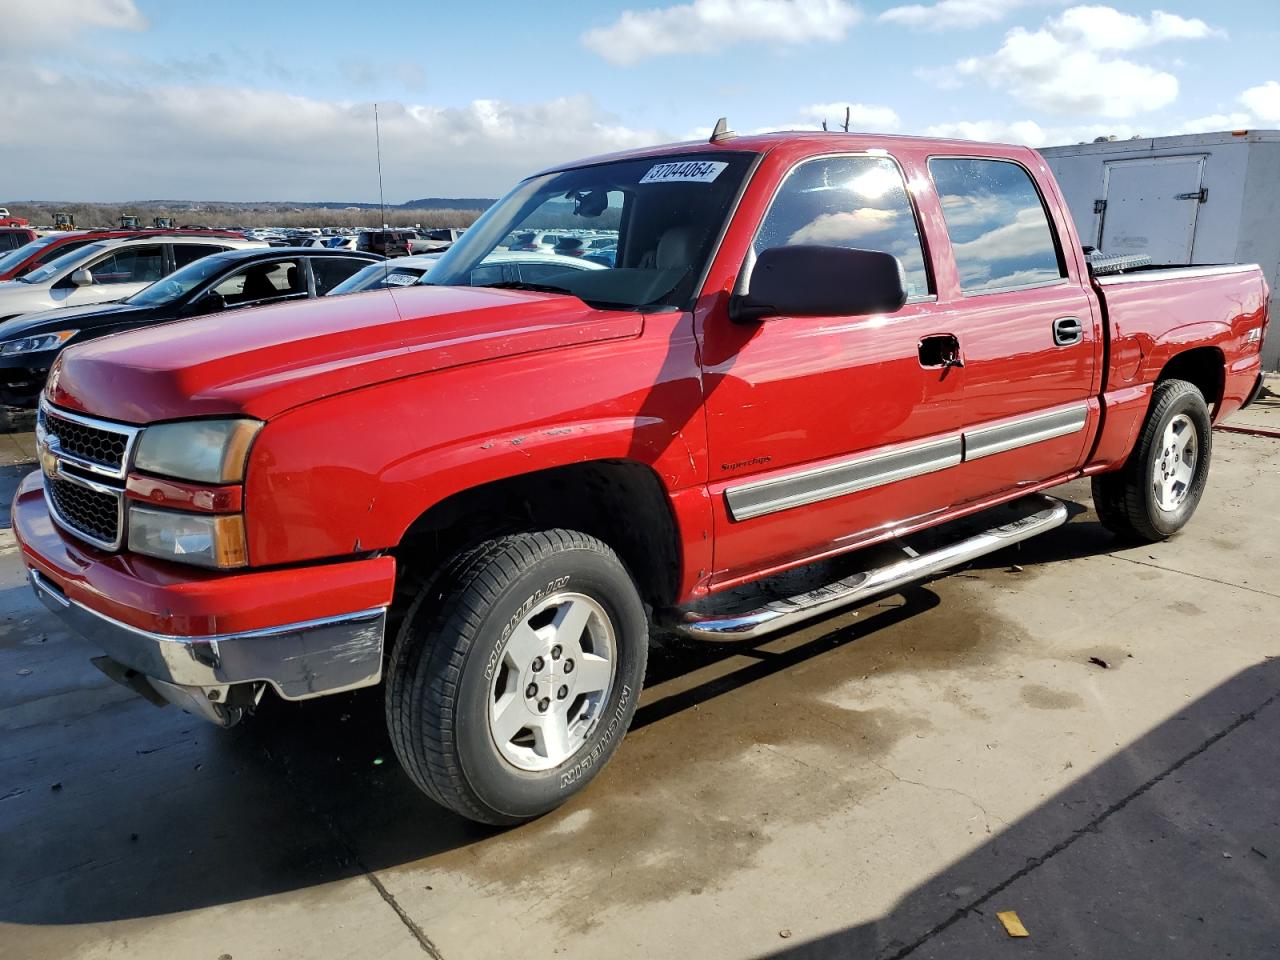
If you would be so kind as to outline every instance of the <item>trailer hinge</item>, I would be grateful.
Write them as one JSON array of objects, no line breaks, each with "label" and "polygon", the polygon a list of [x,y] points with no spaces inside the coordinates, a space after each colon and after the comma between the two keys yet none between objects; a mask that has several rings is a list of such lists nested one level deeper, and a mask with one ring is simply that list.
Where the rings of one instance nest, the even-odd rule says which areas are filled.
[{"label": "trailer hinge", "polygon": [[1175,195],[1175,199],[1182,200],[1195,200],[1202,204],[1207,202],[1208,191],[1208,187],[1201,187],[1198,191],[1192,192],[1188,192]]},{"label": "trailer hinge", "polygon": [[1104,199],[1098,199],[1094,201],[1093,211],[1096,216],[1104,213],[1108,202]]}]

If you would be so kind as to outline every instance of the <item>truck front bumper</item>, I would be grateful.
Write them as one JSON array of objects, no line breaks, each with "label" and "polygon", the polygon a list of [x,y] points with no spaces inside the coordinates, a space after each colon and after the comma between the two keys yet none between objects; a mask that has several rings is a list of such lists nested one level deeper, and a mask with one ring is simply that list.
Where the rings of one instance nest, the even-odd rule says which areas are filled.
[{"label": "truck front bumper", "polygon": [[[394,559],[381,557],[271,571],[220,573],[119,553],[107,553],[76,540],[51,523],[38,473],[25,478],[14,500],[12,522],[33,589],[43,604],[105,653],[125,674],[138,675],[161,697],[217,722],[227,722],[226,704],[238,685],[270,685],[285,699],[302,700],[377,684],[381,679],[386,612],[394,580]],[[103,668],[118,680],[120,672]]]}]

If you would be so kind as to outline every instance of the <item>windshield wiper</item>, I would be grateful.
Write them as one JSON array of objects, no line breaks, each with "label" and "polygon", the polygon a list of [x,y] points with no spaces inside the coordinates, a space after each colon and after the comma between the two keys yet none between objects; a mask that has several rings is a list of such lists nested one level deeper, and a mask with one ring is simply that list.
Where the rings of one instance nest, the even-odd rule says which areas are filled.
[{"label": "windshield wiper", "polygon": [[540,283],[520,281],[498,281],[490,283],[476,285],[499,289],[512,289],[564,294],[576,296],[571,289],[560,286]]}]

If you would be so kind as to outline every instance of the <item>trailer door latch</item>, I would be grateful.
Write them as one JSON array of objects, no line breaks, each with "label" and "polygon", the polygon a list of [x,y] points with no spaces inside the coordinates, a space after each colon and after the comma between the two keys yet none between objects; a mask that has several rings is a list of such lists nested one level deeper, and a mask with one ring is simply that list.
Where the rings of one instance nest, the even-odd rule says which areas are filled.
[{"label": "trailer door latch", "polygon": [[1176,194],[1174,199],[1181,200],[1195,200],[1202,204],[1207,202],[1208,191],[1208,187],[1201,187],[1198,191]]}]

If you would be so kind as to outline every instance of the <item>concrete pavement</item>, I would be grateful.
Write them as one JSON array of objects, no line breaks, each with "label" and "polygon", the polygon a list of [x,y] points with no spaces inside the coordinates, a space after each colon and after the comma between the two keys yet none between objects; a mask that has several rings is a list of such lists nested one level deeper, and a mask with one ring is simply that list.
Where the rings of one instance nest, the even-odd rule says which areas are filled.
[{"label": "concrete pavement", "polygon": [[[1219,432],[1209,489],[1192,526],[1166,544],[1123,550],[1097,525],[1081,482],[1059,492],[1080,507],[1067,526],[973,567],[749,649],[658,640],[637,722],[611,765],[579,799],[542,821],[503,833],[456,820],[417,794],[395,765],[375,691],[304,705],[271,704],[234,731],[219,731],[171,708],[157,711],[89,666],[90,645],[66,633],[30,596],[6,529],[0,550],[0,958],[443,957],[983,957],[1264,957],[1280,939],[1280,659],[1280,441]],[[994,914],[1015,909],[1032,935],[1012,941]],[[24,467],[0,466],[5,500]],[[1275,404],[1248,413],[1274,418]]]}]

